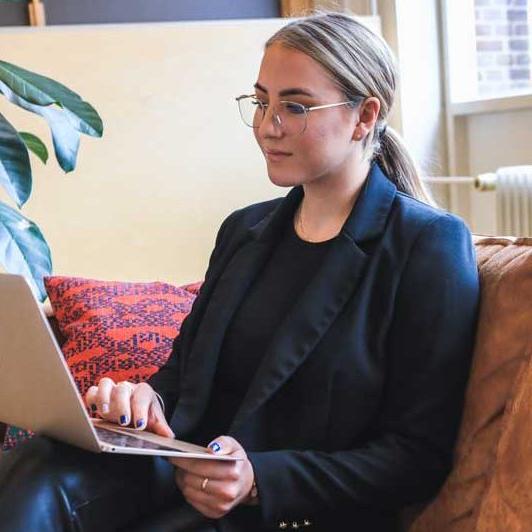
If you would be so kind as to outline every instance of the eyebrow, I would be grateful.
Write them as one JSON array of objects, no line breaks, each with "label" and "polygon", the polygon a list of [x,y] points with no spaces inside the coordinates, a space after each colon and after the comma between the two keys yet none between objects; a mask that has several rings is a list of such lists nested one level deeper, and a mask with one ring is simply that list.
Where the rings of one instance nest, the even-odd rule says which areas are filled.
[{"label": "eyebrow", "polygon": [[[289,88],[283,90],[279,92],[279,96],[305,95],[310,97],[314,97],[313,93],[306,89],[300,88]],[[257,82],[253,87],[263,92],[268,93],[267,89],[261,85]]]}]

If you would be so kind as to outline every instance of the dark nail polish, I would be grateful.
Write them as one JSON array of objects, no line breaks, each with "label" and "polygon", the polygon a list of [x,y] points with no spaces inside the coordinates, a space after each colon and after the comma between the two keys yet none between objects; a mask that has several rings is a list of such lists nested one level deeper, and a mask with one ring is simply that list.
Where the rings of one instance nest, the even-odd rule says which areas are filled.
[{"label": "dark nail polish", "polygon": [[137,419],[136,426],[137,428],[141,428],[144,424],[144,420],[143,419],[139,419],[138,421]]},{"label": "dark nail polish", "polygon": [[124,425],[128,424],[128,417],[126,415],[122,415],[120,418],[120,424],[123,425]]},{"label": "dark nail polish", "polygon": [[219,452],[221,449],[221,447],[219,443],[218,442],[214,442],[210,444],[209,447],[210,448],[215,452]]},{"label": "dark nail polish", "polygon": [[91,408],[92,412],[96,412],[97,410],[97,405],[95,404],[91,404]]}]

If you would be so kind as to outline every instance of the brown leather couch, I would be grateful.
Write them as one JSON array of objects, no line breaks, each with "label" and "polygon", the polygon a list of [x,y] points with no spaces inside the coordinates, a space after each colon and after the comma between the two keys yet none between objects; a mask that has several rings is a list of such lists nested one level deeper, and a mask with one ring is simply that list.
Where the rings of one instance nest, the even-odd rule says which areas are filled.
[{"label": "brown leather couch", "polygon": [[532,238],[490,237],[475,236],[475,240],[481,283],[481,306],[472,369],[467,389],[464,413],[455,452],[455,462],[451,473],[434,501],[423,510],[409,527],[409,532],[489,532],[532,532],[532,252]]},{"label": "brown leather couch", "polygon": [[[532,238],[491,237],[475,236],[475,240],[481,283],[481,301],[479,322],[473,364],[467,391],[463,418],[455,453],[455,463],[452,471],[437,497],[423,509],[411,509],[405,513],[405,527],[410,532],[444,532],[523,532],[532,531],[532,250]],[[4,431],[0,425],[0,442]]]}]

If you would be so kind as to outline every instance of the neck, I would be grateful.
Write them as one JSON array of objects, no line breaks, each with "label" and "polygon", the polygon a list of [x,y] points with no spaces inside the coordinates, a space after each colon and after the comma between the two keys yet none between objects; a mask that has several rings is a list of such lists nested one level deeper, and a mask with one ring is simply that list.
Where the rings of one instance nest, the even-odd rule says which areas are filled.
[{"label": "neck", "polygon": [[358,197],[369,171],[370,165],[366,162],[348,175],[328,176],[303,185],[304,195],[298,215],[303,224],[305,234],[299,236],[317,241],[331,238],[339,232],[352,209]]}]

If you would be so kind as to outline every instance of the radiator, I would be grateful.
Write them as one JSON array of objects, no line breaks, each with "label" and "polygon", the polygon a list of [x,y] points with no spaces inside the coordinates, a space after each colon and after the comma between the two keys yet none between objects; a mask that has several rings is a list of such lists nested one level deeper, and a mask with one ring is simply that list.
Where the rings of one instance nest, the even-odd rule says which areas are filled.
[{"label": "radiator", "polygon": [[496,181],[495,188],[496,192],[497,218],[497,232],[502,235],[525,236],[532,236],[532,166],[514,166],[499,168],[496,173]]},{"label": "radiator", "polygon": [[486,173],[475,177],[428,177],[424,179],[430,187],[447,185],[449,192],[449,197],[446,208],[464,218],[472,230],[481,234],[516,236],[532,236],[532,166],[500,167],[495,173]]}]

